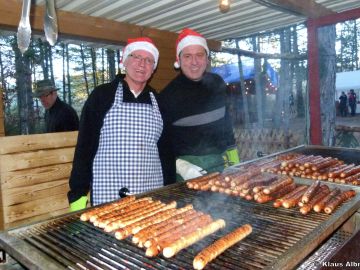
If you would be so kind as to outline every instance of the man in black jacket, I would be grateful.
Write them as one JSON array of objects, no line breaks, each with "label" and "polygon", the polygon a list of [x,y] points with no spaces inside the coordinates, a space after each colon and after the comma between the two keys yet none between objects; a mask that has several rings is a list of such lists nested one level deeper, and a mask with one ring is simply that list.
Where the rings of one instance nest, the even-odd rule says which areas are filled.
[{"label": "man in black jacket", "polygon": [[57,89],[50,79],[43,80],[37,81],[34,96],[40,99],[41,102],[46,111],[45,112],[45,124],[46,132],[50,133],[55,132],[73,131],[78,130],[79,126],[79,120],[78,116],[76,112],[72,107],[61,100],[60,99],[57,94]]},{"label": "man in black jacket", "polygon": [[176,46],[176,61],[174,66],[181,69],[180,74],[166,86],[159,96],[159,103],[164,123],[164,131],[159,143],[159,150],[163,168],[165,183],[172,183],[177,179],[190,179],[212,171],[222,171],[225,163],[233,165],[239,162],[238,155],[233,133],[231,121],[226,105],[226,84],[220,76],[206,71],[208,63],[209,50],[205,38],[198,33],[190,29],[184,29],[179,35]]}]

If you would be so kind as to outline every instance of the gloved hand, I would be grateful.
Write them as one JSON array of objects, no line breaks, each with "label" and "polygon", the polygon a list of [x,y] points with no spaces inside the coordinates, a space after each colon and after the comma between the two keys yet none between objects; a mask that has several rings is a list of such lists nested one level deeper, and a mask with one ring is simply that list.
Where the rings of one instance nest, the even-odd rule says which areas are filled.
[{"label": "gloved hand", "polygon": [[203,175],[207,173],[207,172],[200,167],[185,160],[181,159],[177,159],[176,162],[176,173],[180,175],[184,180],[186,180],[198,177]]},{"label": "gloved hand", "polygon": [[239,163],[240,161],[237,148],[235,146],[234,148],[230,148],[226,150],[224,159],[225,159],[226,162],[225,163],[230,165],[234,165]]},{"label": "gloved hand", "polygon": [[80,210],[85,209],[87,204],[87,196],[83,196],[81,197],[77,200],[72,203],[70,203],[70,212],[72,212]]}]

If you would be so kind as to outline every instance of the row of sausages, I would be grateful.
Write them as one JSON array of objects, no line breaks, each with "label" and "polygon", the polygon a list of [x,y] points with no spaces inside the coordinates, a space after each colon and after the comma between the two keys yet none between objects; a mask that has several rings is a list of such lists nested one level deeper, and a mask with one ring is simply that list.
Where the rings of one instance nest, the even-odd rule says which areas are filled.
[{"label": "row of sausages", "polygon": [[325,157],[318,155],[313,155],[293,154],[292,153],[280,155],[272,160],[268,160],[259,164],[261,167],[262,171],[267,172],[312,179],[315,180],[324,180],[332,182],[342,183],[356,185],[360,185],[360,165],[353,164],[345,164],[344,161],[330,157]]},{"label": "row of sausages", "polygon": [[[81,214],[80,220],[91,222],[95,226],[102,228],[109,233],[114,233],[115,237],[120,240],[132,236],[132,242],[142,248],[146,248],[145,255],[152,258],[162,252],[164,257],[169,258],[173,256],[183,249],[193,244],[207,236],[225,227],[225,222],[223,219],[213,220],[211,216],[202,212],[194,210],[192,205],[187,205],[181,208],[176,208],[176,201],[166,204],[148,197],[138,199],[134,196],[128,196],[118,201],[91,209]],[[252,228],[250,224],[245,224],[219,239],[195,256],[193,263],[194,269],[203,269],[207,263],[211,261],[228,248],[244,238],[252,232]]]},{"label": "row of sausages", "polygon": [[301,214],[308,214],[312,209],[316,212],[323,212],[330,214],[342,203],[356,195],[355,190],[349,190],[341,191],[338,187],[331,190],[327,185],[323,184],[318,180],[311,185],[297,185],[292,177],[283,175],[271,175],[261,173],[261,168],[257,167],[251,167],[244,171],[240,171],[230,174],[213,173],[185,182],[188,188],[207,191],[219,192],[242,197],[248,200],[254,200],[259,203],[265,203],[273,201],[273,206],[278,207],[291,208],[299,206]]}]

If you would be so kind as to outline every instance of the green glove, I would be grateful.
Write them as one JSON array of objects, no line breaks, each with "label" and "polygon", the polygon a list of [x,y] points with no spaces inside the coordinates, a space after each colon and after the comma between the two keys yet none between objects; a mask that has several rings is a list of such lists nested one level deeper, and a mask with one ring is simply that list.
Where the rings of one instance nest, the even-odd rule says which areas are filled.
[{"label": "green glove", "polygon": [[226,150],[225,155],[226,155],[226,159],[230,165],[234,165],[239,163],[240,161],[237,148],[235,147],[233,148],[228,148],[230,149]]},{"label": "green glove", "polygon": [[81,197],[77,200],[72,203],[70,203],[70,211],[72,212],[80,210],[85,209],[87,204],[87,196],[83,196]]}]

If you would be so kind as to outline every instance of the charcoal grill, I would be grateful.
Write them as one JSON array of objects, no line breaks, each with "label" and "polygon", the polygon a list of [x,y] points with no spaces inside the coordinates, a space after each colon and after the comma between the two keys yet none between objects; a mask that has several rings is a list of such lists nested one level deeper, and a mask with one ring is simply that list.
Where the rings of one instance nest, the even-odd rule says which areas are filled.
[{"label": "charcoal grill", "polygon": [[[291,269],[297,266],[315,249],[353,215],[360,208],[360,187],[352,187],[356,192],[356,196],[351,200],[343,204],[331,215],[312,212],[304,217],[297,209],[273,208],[272,203],[260,204],[224,194],[191,190],[186,187],[185,183],[178,183],[173,185],[142,194],[137,197],[149,196],[167,203],[174,200],[178,201],[178,207],[182,207],[188,204],[192,204],[196,210],[203,211],[212,215],[214,219],[223,218],[226,222],[226,228],[179,252],[175,257],[167,259],[160,255],[154,258],[147,258],[144,251],[133,244],[129,238],[121,241],[115,239],[113,233],[106,233],[87,222],[83,222],[79,220],[80,213],[73,213],[42,222],[10,230],[0,234],[0,245],[7,253],[29,269],[192,269],[192,262],[195,255],[206,246],[223,235],[246,223],[252,224],[253,230],[252,234],[242,241],[226,251],[208,265],[206,269]],[[326,183],[332,188],[336,186],[347,190],[349,186],[332,183]],[[311,180],[295,178],[296,182],[311,184]],[[294,150],[299,151],[299,147]]]}]

